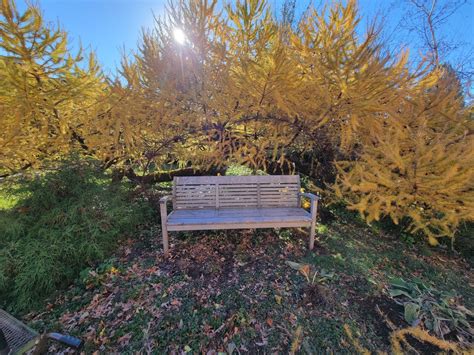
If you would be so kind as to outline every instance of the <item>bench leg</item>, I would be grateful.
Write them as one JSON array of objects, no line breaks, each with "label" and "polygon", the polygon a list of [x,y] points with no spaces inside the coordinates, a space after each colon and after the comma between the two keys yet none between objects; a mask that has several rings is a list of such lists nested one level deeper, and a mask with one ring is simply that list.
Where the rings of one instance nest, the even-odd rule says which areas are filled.
[{"label": "bench leg", "polygon": [[164,252],[165,256],[168,256],[169,252],[168,234],[167,227],[167,216],[166,203],[160,203],[161,224],[162,230],[162,240]]},{"label": "bench leg", "polygon": [[314,249],[315,235],[315,225],[316,223],[314,219],[313,221],[310,228],[310,234],[309,245],[309,249],[312,250]]},{"label": "bench leg", "polygon": [[309,249],[313,251],[315,239],[316,219],[317,217],[317,200],[312,200],[311,205],[311,220],[312,220],[310,232]]},{"label": "bench leg", "polygon": [[168,233],[166,224],[163,224],[162,227],[162,240],[165,257],[169,255],[169,248]]}]

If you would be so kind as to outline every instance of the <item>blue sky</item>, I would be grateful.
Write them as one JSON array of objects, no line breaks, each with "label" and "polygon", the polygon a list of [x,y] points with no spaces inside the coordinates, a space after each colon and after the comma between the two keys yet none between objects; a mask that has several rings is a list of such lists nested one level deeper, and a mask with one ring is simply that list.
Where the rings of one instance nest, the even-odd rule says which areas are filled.
[{"label": "blue sky", "polygon": [[[98,59],[103,66],[106,73],[113,74],[120,61],[120,55],[124,50],[128,53],[135,48],[143,27],[149,27],[153,25],[153,12],[157,14],[163,13],[167,0],[37,0],[47,21],[58,23],[68,32],[74,44],[82,42],[83,46],[91,48],[97,53]],[[386,24],[386,32],[399,42],[403,42],[413,46],[417,41],[400,29],[399,24],[403,18],[404,10],[399,1],[395,0],[359,0],[359,6],[363,19],[362,23],[365,24],[377,14],[384,16]],[[470,1],[447,22],[442,29],[444,35],[472,44],[474,43],[474,2]],[[297,0],[297,12],[301,12],[307,7],[311,0]],[[282,0],[268,0],[277,9],[281,8]],[[20,10],[25,8],[25,0],[16,0]],[[325,3],[325,0],[312,0],[313,4]]]}]

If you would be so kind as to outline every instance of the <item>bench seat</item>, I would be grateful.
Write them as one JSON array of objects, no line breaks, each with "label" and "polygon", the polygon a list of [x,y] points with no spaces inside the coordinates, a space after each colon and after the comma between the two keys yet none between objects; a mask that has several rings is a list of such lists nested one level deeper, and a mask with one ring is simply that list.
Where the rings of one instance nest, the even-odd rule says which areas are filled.
[{"label": "bench seat", "polygon": [[176,210],[170,213],[167,220],[168,231],[191,230],[222,229],[276,228],[291,227],[307,227],[311,226],[311,214],[302,208],[249,208],[223,209],[219,210],[213,209],[187,210]]},{"label": "bench seat", "polygon": [[[168,256],[169,250],[168,231],[180,231],[230,229],[281,228],[296,227],[310,227],[309,248],[313,250],[315,237],[318,196],[301,191],[300,179],[298,175],[260,175],[258,176],[220,176],[174,177],[173,182],[173,194],[160,198],[160,209],[164,252]],[[310,212],[301,207],[301,198],[311,199]],[[168,201],[173,203],[173,211],[168,214],[167,205]]]}]

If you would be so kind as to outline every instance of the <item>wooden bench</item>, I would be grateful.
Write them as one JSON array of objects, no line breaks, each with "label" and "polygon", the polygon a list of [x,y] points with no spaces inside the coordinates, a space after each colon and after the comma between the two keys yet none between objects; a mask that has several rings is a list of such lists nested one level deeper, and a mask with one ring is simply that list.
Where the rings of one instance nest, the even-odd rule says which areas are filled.
[{"label": "wooden bench", "polygon": [[[313,249],[314,245],[315,230],[318,196],[313,194],[300,192],[300,179],[298,175],[282,175],[280,176],[213,176],[191,177],[175,177],[173,181],[173,195],[162,197],[160,203],[164,253],[168,254],[169,250],[168,237],[168,231],[181,231],[227,229],[247,229],[293,227],[310,227],[309,249]],[[301,196],[311,199],[311,208],[309,213],[301,207]],[[173,210],[168,216],[166,203],[171,200],[173,205]]]}]

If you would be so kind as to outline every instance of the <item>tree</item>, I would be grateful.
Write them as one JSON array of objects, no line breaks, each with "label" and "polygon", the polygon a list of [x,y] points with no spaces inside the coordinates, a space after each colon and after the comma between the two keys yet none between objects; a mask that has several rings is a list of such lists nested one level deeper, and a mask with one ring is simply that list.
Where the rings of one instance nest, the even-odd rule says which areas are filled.
[{"label": "tree", "polygon": [[[280,31],[264,1],[239,2],[225,8],[227,20],[218,14],[215,1],[191,1],[186,3],[169,4],[167,17],[157,19],[155,30],[143,32],[141,46],[132,61],[124,61],[121,72],[127,86],[122,88],[120,82],[115,85],[114,90],[123,90],[129,94],[111,112],[111,122],[117,122],[130,128],[123,134],[122,147],[134,153],[122,155],[122,159],[133,157],[133,163],[145,168],[178,161],[185,166],[191,161],[194,167],[222,166],[235,160],[255,167],[265,167],[269,154],[277,155],[279,142],[289,139],[283,126],[274,124],[274,119],[270,117],[274,110],[270,105],[270,94],[275,91],[277,79],[293,86],[287,76],[290,63],[279,37]],[[185,28],[186,38],[185,43],[178,43],[173,39],[174,30]]]},{"label": "tree", "polygon": [[404,41],[411,40],[419,45],[414,47],[427,58],[433,67],[441,65],[449,65],[460,79],[463,84],[468,86],[468,90],[471,88],[474,71],[474,62],[472,58],[474,53],[474,49],[472,45],[468,43],[463,43],[453,36],[446,33],[446,26],[454,14],[460,11],[467,4],[467,0],[404,0],[405,13],[401,22],[401,28],[407,30],[409,36]]},{"label": "tree", "polygon": [[349,204],[349,209],[357,210],[370,222],[387,215],[397,224],[405,218],[408,222],[407,229],[413,233],[419,233],[428,237],[430,244],[436,245],[440,236],[453,238],[460,222],[474,219],[474,148],[473,123],[469,116],[469,110],[465,108],[457,86],[452,83],[452,75],[442,68],[430,73],[422,80],[414,84],[409,95],[403,101],[393,103],[394,107],[389,112],[393,119],[387,121],[386,127],[376,138],[373,144],[367,144],[359,158],[354,161],[338,162],[339,173],[335,189],[337,195],[344,198]]},{"label": "tree", "polygon": [[[104,161],[106,166],[138,167],[146,173],[148,169],[172,162],[198,167],[221,166],[235,161],[264,169],[277,165],[291,170],[294,163],[287,155],[292,151],[313,151],[322,132],[330,145],[349,155],[359,137],[370,137],[365,130],[380,130],[380,101],[396,99],[398,92],[392,88],[403,86],[409,74],[404,65],[405,57],[395,60],[381,54],[375,43],[375,33],[371,30],[361,42],[355,32],[358,21],[355,2],[351,1],[345,6],[337,5],[320,13],[313,9],[301,22],[297,31],[273,18],[266,0],[240,1],[225,7],[225,17],[216,10],[216,1],[197,1],[170,3],[166,17],[158,18],[154,30],[144,32],[141,46],[132,61],[124,60],[121,73],[123,80],[104,84],[94,67],[80,72],[82,80],[91,81],[83,86],[88,92],[73,91],[75,96],[59,101],[68,105],[71,114],[65,112],[58,120],[61,124],[63,144],[55,141],[55,132],[49,132],[37,141],[48,147],[38,158],[64,153],[73,147],[70,143],[75,140],[87,153]],[[70,93],[79,76],[74,58],[70,58],[53,72],[49,72],[48,80],[68,75],[60,80],[62,90]],[[184,28],[187,39],[179,45],[173,38],[174,30]],[[84,107],[94,108],[79,116],[74,110]],[[24,36],[36,38],[33,29],[26,28]],[[43,52],[42,57],[49,61],[53,53]],[[29,11],[40,20],[38,11],[32,7]],[[61,31],[53,37],[67,39]],[[64,122],[73,115],[77,123]],[[14,21],[7,22],[15,34]],[[371,120],[371,124],[361,124],[361,120]],[[87,97],[91,104],[80,102]],[[58,97],[58,92],[50,92],[51,96]],[[21,37],[13,46],[23,43]],[[29,94],[28,100],[37,100]],[[46,33],[51,30],[40,26]],[[50,117],[47,111],[42,116]]]},{"label": "tree", "polygon": [[81,49],[74,57],[68,50],[67,34],[59,28],[53,28],[44,24],[40,11],[31,5],[21,16],[11,0],[3,0],[1,7],[0,19],[0,120],[2,129],[0,133],[0,174],[13,172],[30,167],[39,167],[45,159],[53,160],[77,147],[85,147],[84,138],[78,133],[81,126],[91,118],[97,98],[105,88],[103,79],[93,54],[89,56],[88,62],[84,63]]},{"label": "tree", "polygon": [[332,128],[335,143],[343,150],[350,151],[354,143],[361,140],[370,139],[379,133],[384,121],[380,116],[385,110],[385,103],[398,100],[401,92],[410,79],[410,74],[406,66],[406,55],[402,54],[399,58],[392,58],[383,54],[377,43],[377,34],[374,27],[369,28],[363,39],[358,37],[356,30],[360,17],[358,19],[356,1],[350,1],[347,5],[337,4],[319,14],[314,10],[301,25],[301,35],[294,36],[293,43],[295,50],[296,61],[301,69],[301,77],[293,106],[307,122],[306,132],[315,132],[326,125]]}]

